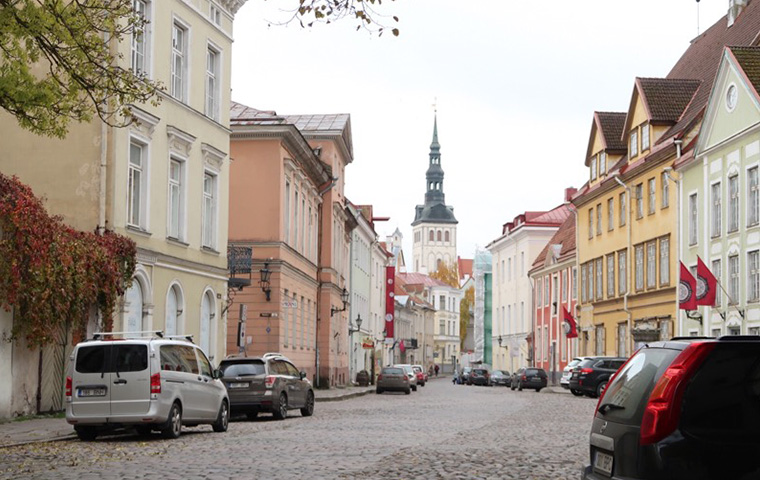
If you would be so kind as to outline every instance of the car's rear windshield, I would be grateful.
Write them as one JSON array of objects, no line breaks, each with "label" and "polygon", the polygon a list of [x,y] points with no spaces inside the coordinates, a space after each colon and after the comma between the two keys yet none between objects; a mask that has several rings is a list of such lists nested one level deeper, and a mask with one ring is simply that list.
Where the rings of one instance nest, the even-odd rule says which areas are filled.
[{"label": "car's rear windshield", "polygon": [[382,372],[380,372],[384,375],[404,375],[404,371],[400,368],[383,368]]},{"label": "car's rear windshield", "polygon": [[484,369],[474,369],[473,372],[479,374],[484,374],[488,373],[488,370]]},{"label": "car's rear windshield", "polygon": [[574,367],[579,364],[580,364],[582,360],[580,359],[573,359],[573,360],[569,362],[567,366],[570,367]]},{"label": "car's rear windshield", "polygon": [[248,376],[264,374],[265,372],[265,366],[263,361],[251,360],[253,361],[241,363],[237,362],[233,363],[221,363],[220,368],[224,375],[229,377],[236,376]]},{"label": "car's rear windshield", "polygon": [[620,408],[606,409],[604,416],[605,420],[617,421],[628,424],[638,424],[641,420],[649,396],[656,382],[680,351],[672,349],[660,348],[641,348],[622,369],[618,371],[611,384],[609,384],[602,400],[602,405],[607,404]]},{"label": "car's rear windshield", "polygon": [[148,368],[147,344],[119,344],[115,345],[101,344],[100,345],[84,346],[79,347],[76,355],[75,370],[79,373],[91,374],[96,373],[129,372],[143,371]]},{"label": "car's rear windshield", "polygon": [[545,372],[541,369],[536,369],[530,368],[525,370],[525,375],[537,375],[541,376],[541,374],[545,375]]}]

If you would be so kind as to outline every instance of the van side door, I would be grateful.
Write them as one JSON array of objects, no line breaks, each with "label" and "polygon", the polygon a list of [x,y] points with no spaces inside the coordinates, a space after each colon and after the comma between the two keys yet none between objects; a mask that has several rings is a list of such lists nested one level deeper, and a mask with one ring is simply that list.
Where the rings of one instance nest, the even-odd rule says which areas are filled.
[{"label": "van side door", "polygon": [[223,386],[213,378],[213,371],[210,363],[208,359],[200,348],[194,348],[200,369],[200,380],[198,381],[199,389],[199,395],[201,402],[198,407],[202,415],[208,419],[216,419],[221,402]]},{"label": "van side door", "polygon": [[138,416],[147,413],[150,408],[150,374],[148,352],[148,345],[144,343],[135,344],[125,343],[117,343],[112,346],[112,357],[110,378],[111,396],[111,416]]},{"label": "van side door", "polygon": [[70,405],[72,415],[76,417],[106,417],[110,415],[111,393],[110,373],[108,371],[112,345],[108,344],[80,345],[75,351],[70,372],[72,379],[72,399]]}]

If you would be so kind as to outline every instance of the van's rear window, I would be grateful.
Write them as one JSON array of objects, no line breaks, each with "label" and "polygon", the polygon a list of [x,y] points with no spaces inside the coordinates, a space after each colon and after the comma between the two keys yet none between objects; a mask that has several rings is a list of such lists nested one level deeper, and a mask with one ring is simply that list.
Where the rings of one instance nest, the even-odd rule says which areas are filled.
[{"label": "van's rear window", "polygon": [[110,346],[98,345],[97,346],[85,347],[80,347],[77,353],[75,370],[80,373],[98,373],[105,372],[104,364],[106,359],[106,349],[110,350]]},{"label": "van's rear window", "polygon": [[75,368],[78,373],[102,373],[142,371],[148,368],[147,346],[139,344],[121,344],[117,345],[97,345],[80,347],[77,352]]}]

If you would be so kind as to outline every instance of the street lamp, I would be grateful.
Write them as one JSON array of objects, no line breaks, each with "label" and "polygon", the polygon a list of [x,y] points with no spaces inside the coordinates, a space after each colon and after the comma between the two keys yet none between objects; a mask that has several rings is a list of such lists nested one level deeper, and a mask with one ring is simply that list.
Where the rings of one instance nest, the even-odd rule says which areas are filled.
[{"label": "street lamp", "polygon": [[362,325],[362,320],[359,313],[355,321],[356,323],[356,328],[355,330],[349,322],[349,324],[348,329],[349,327],[349,335],[360,331],[361,323]]},{"label": "street lamp", "polygon": [[259,284],[262,290],[266,296],[266,302],[271,300],[270,296],[271,294],[270,282],[271,272],[268,268],[268,262],[264,262],[264,268],[260,270],[260,279]]},{"label": "street lamp", "polygon": [[349,293],[344,287],[341,294],[341,300],[343,304],[343,307],[339,309],[340,308],[331,307],[331,317],[336,313],[345,311],[347,307],[349,295]]}]

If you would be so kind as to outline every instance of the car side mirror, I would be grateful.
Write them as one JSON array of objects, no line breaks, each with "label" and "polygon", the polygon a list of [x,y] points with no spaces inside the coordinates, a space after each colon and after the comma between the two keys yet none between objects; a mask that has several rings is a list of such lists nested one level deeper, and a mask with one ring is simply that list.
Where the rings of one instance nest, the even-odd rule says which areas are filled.
[{"label": "car side mirror", "polygon": [[219,379],[223,377],[223,374],[221,370],[219,369],[215,369],[214,371],[213,369],[212,375],[214,379]]},{"label": "car side mirror", "polygon": [[300,374],[300,379],[302,380],[306,378],[307,376],[306,372],[305,371],[301,371]]}]

